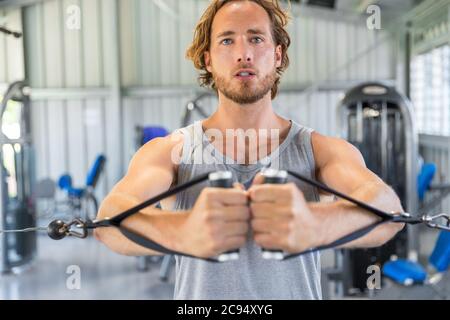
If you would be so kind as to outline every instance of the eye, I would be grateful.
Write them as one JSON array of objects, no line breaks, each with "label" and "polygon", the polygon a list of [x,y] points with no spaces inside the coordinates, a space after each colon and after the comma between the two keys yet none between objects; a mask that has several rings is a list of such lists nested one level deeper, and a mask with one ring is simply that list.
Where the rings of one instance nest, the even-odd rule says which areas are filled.
[{"label": "eye", "polygon": [[263,39],[259,37],[253,37],[252,40],[253,43],[259,43],[263,42]]},{"label": "eye", "polygon": [[233,40],[229,39],[225,39],[221,41],[221,44],[227,45],[231,44],[231,41]]}]

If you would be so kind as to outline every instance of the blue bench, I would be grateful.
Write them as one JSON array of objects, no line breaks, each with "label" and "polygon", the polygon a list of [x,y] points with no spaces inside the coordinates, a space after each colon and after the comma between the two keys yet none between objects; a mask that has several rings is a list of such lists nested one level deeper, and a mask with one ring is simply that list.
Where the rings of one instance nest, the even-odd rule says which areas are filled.
[{"label": "blue bench", "polygon": [[[402,259],[391,261],[384,264],[383,269],[383,274],[396,282],[404,285],[421,284],[425,283],[429,276],[425,268],[421,265],[419,263]],[[445,231],[441,231],[433,251],[429,259],[430,264],[438,273],[442,273],[448,270],[450,265],[450,232]]]},{"label": "blue bench", "polygon": [[[427,272],[425,267],[416,262],[403,259],[399,259],[385,263],[382,270],[384,275],[398,283],[405,285],[420,284],[426,283],[430,276]],[[450,232],[445,231],[441,231],[432,253],[429,259],[429,263],[438,273],[442,273],[448,270],[450,263]],[[427,163],[423,165],[417,181],[418,193],[419,199],[423,202],[426,191],[430,189],[431,183],[436,172],[436,165],[432,163]]]}]

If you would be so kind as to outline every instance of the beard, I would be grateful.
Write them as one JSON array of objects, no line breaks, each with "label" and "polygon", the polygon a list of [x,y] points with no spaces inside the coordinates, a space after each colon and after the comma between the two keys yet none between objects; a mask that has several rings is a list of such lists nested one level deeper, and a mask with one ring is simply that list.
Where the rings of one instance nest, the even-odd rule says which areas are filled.
[{"label": "beard", "polygon": [[242,81],[237,85],[233,85],[232,80],[228,80],[225,78],[219,76],[213,72],[212,73],[215,85],[218,91],[220,91],[225,97],[238,104],[244,105],[247,104],[252,104],[260,100],[267,95],[272,88],[275,84],[278,78],[277,73],[275,68],[272,72],[265,76],[262,80],[255,84],[255,80],[246,81]]}]

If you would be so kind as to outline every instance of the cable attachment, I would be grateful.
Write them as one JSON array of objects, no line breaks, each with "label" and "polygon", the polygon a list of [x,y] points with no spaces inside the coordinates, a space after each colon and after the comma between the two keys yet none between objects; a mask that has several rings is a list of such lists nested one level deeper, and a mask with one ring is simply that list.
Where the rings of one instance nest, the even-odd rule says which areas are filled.
[{"label": "cable attachment", "polygon": [[443,230],[450,231],[450,215],[448,214],[442,213],[434,216],[426,215],[425,214],[422,218],[423,221],[428,227]]},{"label": "cable attachment", "polygon": [[[86,238],[88,234],[86,223],[80,219],[76,218],[69,223],[68,224],[61,220],[55,220],[50,223],[47,228],[47,232],[50,238],[56,240],[60,240],[68,236],[73,236],[79,238]],[[81,230],[81,231],[72,230],[73,228],[77,228]]]}]

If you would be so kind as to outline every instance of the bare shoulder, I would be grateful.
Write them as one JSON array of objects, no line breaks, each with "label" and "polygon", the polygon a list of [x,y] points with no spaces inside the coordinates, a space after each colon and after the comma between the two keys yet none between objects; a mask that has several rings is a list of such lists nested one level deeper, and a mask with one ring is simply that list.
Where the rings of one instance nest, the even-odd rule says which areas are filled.
[{"label": "bare shoulder", "polygon": [[176,132],[166,137],[161,137],[153,139],[141,147],[132,158],[130,165],[138,165],[142,164],[146,165],[150,163],[156,165],[160,165],[166,167],[171,167],[176,168],[180,161],[184,140],[183,134]]},{"label": "bare shoulder", "polygon": [[118,193],[132,195],[139,199],[146,199],[154,195],[162,192],[166,190],[171,186],[175,179],[181,155],[184,139],[183,135],[179,133],[175,133],[166,137],[156,138],[147,143],[136,152],[129,163],[127,172],[123,178],[113,188],[112,193]]},{"label": "bare shoulder", "polygon": [[314,131],[312,134],[311,141],[314,153],[315,160],[318,168],[322,167],[334,160],[346,161],[359,163],[364,165],[364,160],[359,150],[355,146],[343,139],[323,135]]}]

